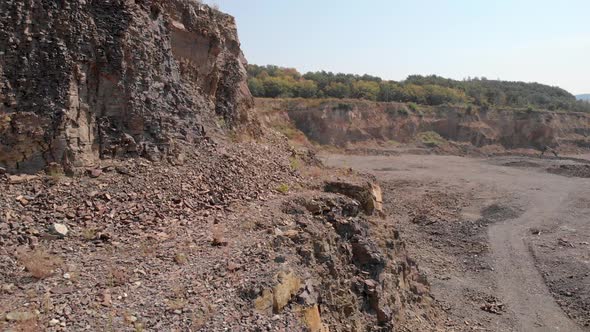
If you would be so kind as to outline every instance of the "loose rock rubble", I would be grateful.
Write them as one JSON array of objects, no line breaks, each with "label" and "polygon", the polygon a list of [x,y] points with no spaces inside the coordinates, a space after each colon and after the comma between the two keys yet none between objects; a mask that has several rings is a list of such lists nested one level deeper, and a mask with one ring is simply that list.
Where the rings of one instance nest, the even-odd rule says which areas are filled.
[{"label": "loose rock rubble", "polygon": [[590,178],[590,165],[586,164],[587,165],[561,165],[557,167],[551,167],[546,170],[550,173],[571,177]]},{"label": "loose rock rubble", "polygon": [[[8,312],[38,312],[32,322],[44,330],[98,330],[111,326],[116,330],[185,330],[220,331],[225,329],[311,331],[391,330],[396,326],[436,326],[438,317],[428,293],[428,284],[418,271],[416,263],[406,255],[404,245],[392,225],[376,230],[374,225],[383,221],[377,216],[366,216],[361,202],[345,196],[314,190],[321,187],[317,178],[307,177],[292,169],[289,154],[279,148],[285,143],[279,139],[272,144],[244,143],[216,147],[203,145],[199,154],[187,156],[186,164],[176,166],[137,159],[105,162],[100,168],[104,173],[97,179],[86,174],[75,177],[40,175],[24,183],[14,184],[4,179],[0,203],[4,208],[0,226],[1,310]],[[47,263],[45,269],[34,274],[26,267],[36,260]],[[298,189],[285,195],[277,189],[282,183]],[[20,195],[33,197],[26,206],[13,198]],[[62,225],[68,230],[66,237],[55,235]],[[19,326],[19,321],[4,321],[6,328]]]}]

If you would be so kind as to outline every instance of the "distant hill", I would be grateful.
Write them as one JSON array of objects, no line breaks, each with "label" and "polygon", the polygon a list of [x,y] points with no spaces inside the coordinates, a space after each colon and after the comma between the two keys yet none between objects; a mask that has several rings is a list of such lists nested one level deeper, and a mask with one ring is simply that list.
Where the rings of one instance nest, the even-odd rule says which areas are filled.
[{"label": "distant hill", "polygon": [[579,101],[580,100],[590,101],[590,94],[582,94],[580,95],[576,95],[576,97]]},{"label": "distant hill", "polygon": [[387,102],[402,102],[429,105],[456,104],[472,104],[483,108],[494,107],[502,107],[590,112],[590,104],[577,100],[575,96],[560,88],[536,83],[515,82],[495,80],[489,80],[485,78],[471,78],[460,81],[433,75],[428,76],[412,75],[401,81],[388,81],[376,76],[336,73],[321,71],[302,74],[293,68],[285,68],[273,65],[261,66],[251,64],[247,66],[249,78],[248,85],[253,97],[276,98],[319,98],[360,99]]}]

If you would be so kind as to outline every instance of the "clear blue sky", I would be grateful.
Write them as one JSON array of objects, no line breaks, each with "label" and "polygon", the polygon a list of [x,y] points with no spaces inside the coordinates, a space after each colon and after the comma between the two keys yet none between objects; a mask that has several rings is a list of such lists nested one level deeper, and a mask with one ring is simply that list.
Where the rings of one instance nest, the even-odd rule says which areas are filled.
[{"label": "clear blue sky", "polygon": [[272,64],[296,68],[302,72],[320,70],[361,74],[366,73],[400,81],[410,74],[434,74],[457,79],[473,76],[507,80],[533,81],[561,87],[573,93],[590,93],[590,0],[367,0],[363,1],[337,0],[209,0],[217,3],[221,10],[236,17],[243,50],[249,62],[256,64]]}]

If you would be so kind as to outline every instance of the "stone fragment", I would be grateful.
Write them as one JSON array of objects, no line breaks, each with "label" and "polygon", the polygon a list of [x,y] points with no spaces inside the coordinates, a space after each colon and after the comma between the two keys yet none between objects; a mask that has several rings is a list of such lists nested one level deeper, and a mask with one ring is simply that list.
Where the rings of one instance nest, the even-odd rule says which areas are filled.
[{"label": "stone fragment", "polygon": [[88,174],[91,178],[97,178],[101,176],[103,172],[101,169],[91,169],[87,170]]},{"label": "stone fragment", "polygon": [[33,312],[27,311],[14,311],[7,313],[5,319],[8,321],[18,322],[21,321],[27,321],[35,319],[37,316],[37,314]]},{"label": "stone fragment", "polygon": [[67,226],[63,224],[59,223],[55,223],[50,226],[49,230],[51,234],[56,235],[60,237],[64,237],[68,235],[69,231]]},{"label": "stone fragment", "polygon": [[8,294],[12,294],[14,292],[15,286],[15,285],[11,283],[9,284],[3,284],[1,288],[0,286],[0,290],[4,293]]},{"label": "stone fragment", "polygon": [[8,181],[9,179],[9,183],[14,184],[19,184],[29,182],[38,179],[38,176],[34,175],[30,175],[24,174],[22,175],[13,175],[9,176]]},{"label": "stone fragment", "polygon": [[329,332],[329,328],[324,324],[322,322],[320,314],[318,305],[314,305],[314,306],[302,309],[302,319],[305,324],[308,328],[310,332]]},{"label": "stone fragment", "polygon": [[317,201],[312,199],[313,200],[305,200],[303,203],[304,206],[310,213],[315,214],[321,214],[323,207],[321,203]]},{"label": "stone fragment", "polygon": [[365,238],[355,236],[353,239],[352,246],[353,260],[355,263],[371,270],[379,270],[385,266],[385,259],[375,243]]},{"label": "stone fragment", "polygon": [[236,271],[241,268],[241,265],[238,264],[233,262],[229,262],[227,266],[228,271],[232,272]]},{"label": "stone fragment", "polygon": [[124,133],[121,139],[121,142],[127,153],[128,152],[137,152],[137,145],[136,141],[131,135]]},{"label": "stone fragment", "polygon": [[318,299],[319,295],[316,291],[315,288],[310,280],[306,281],[305,286],[303,290],[298,296],[298,302],[306,307],[314,305],[318,303]]},{"label": "stone fragment", "polygon": [[132,172],[127,168],[122,166],[116,166],[115,169],[119,174],[130,176],[133,176]]},{"label": "stone fragment", "polygon": [[273,294],[271,290],[267,289],[265,289],[259,297],[254,300],[254,305],[255,309],[259,312],[268,314],[271,312],[273,305]]},{"label": "stone fragment", "polygon": [[273,311],[278,314],[289,302],[293,296],[297,294],[301,286],[301,280],[292,272],[280,272],[277,276],[278,282],[273,288]]},{"label": "stone fragment", "polygon": [[298,236],[299,232],[296,230],[287,230],[282,234],[288,238],[292,239]]},{"label": "stone fragment", "polygon": [[213,236],[212,243],[213,246],[227,246],[228,244],[228,242],[223,235],[217,234]]},{"label": "stone fragment", "polygon": [[109,291],[108,290],[104,290],[100,295],[100,299],[101,305],[102,305],[106,307],[110,307],[112,304],[112,297]]},{"label": "stone fragment", "polygon": [[24,206],[28,204],[29,202],[24,196],[20,195],[15,199],[19,202]]}]

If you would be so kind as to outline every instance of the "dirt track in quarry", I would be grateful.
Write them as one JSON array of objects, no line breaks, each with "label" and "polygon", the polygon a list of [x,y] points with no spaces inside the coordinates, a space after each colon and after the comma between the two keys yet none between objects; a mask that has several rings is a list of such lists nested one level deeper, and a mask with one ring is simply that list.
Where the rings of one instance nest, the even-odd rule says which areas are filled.
[{"label": "dirt track in quarry", "polygon": [[[589,155],[563,159],[549,158],[545,159],[511,156],[482,159],[451,156],[419,155],[379,156],[325,155],[321,157],[328,166],[347,167],[374,174],[382,184],[387,213],[393,215],[410,251],[428,277],[438,304],[448,315],[447,329],[451,331],[590,331],[590,187],[590,178],[585,177],[590,169],[585,160],[590,160]],[[569,171],[573,166],[577,170],[574,177]]]}]

